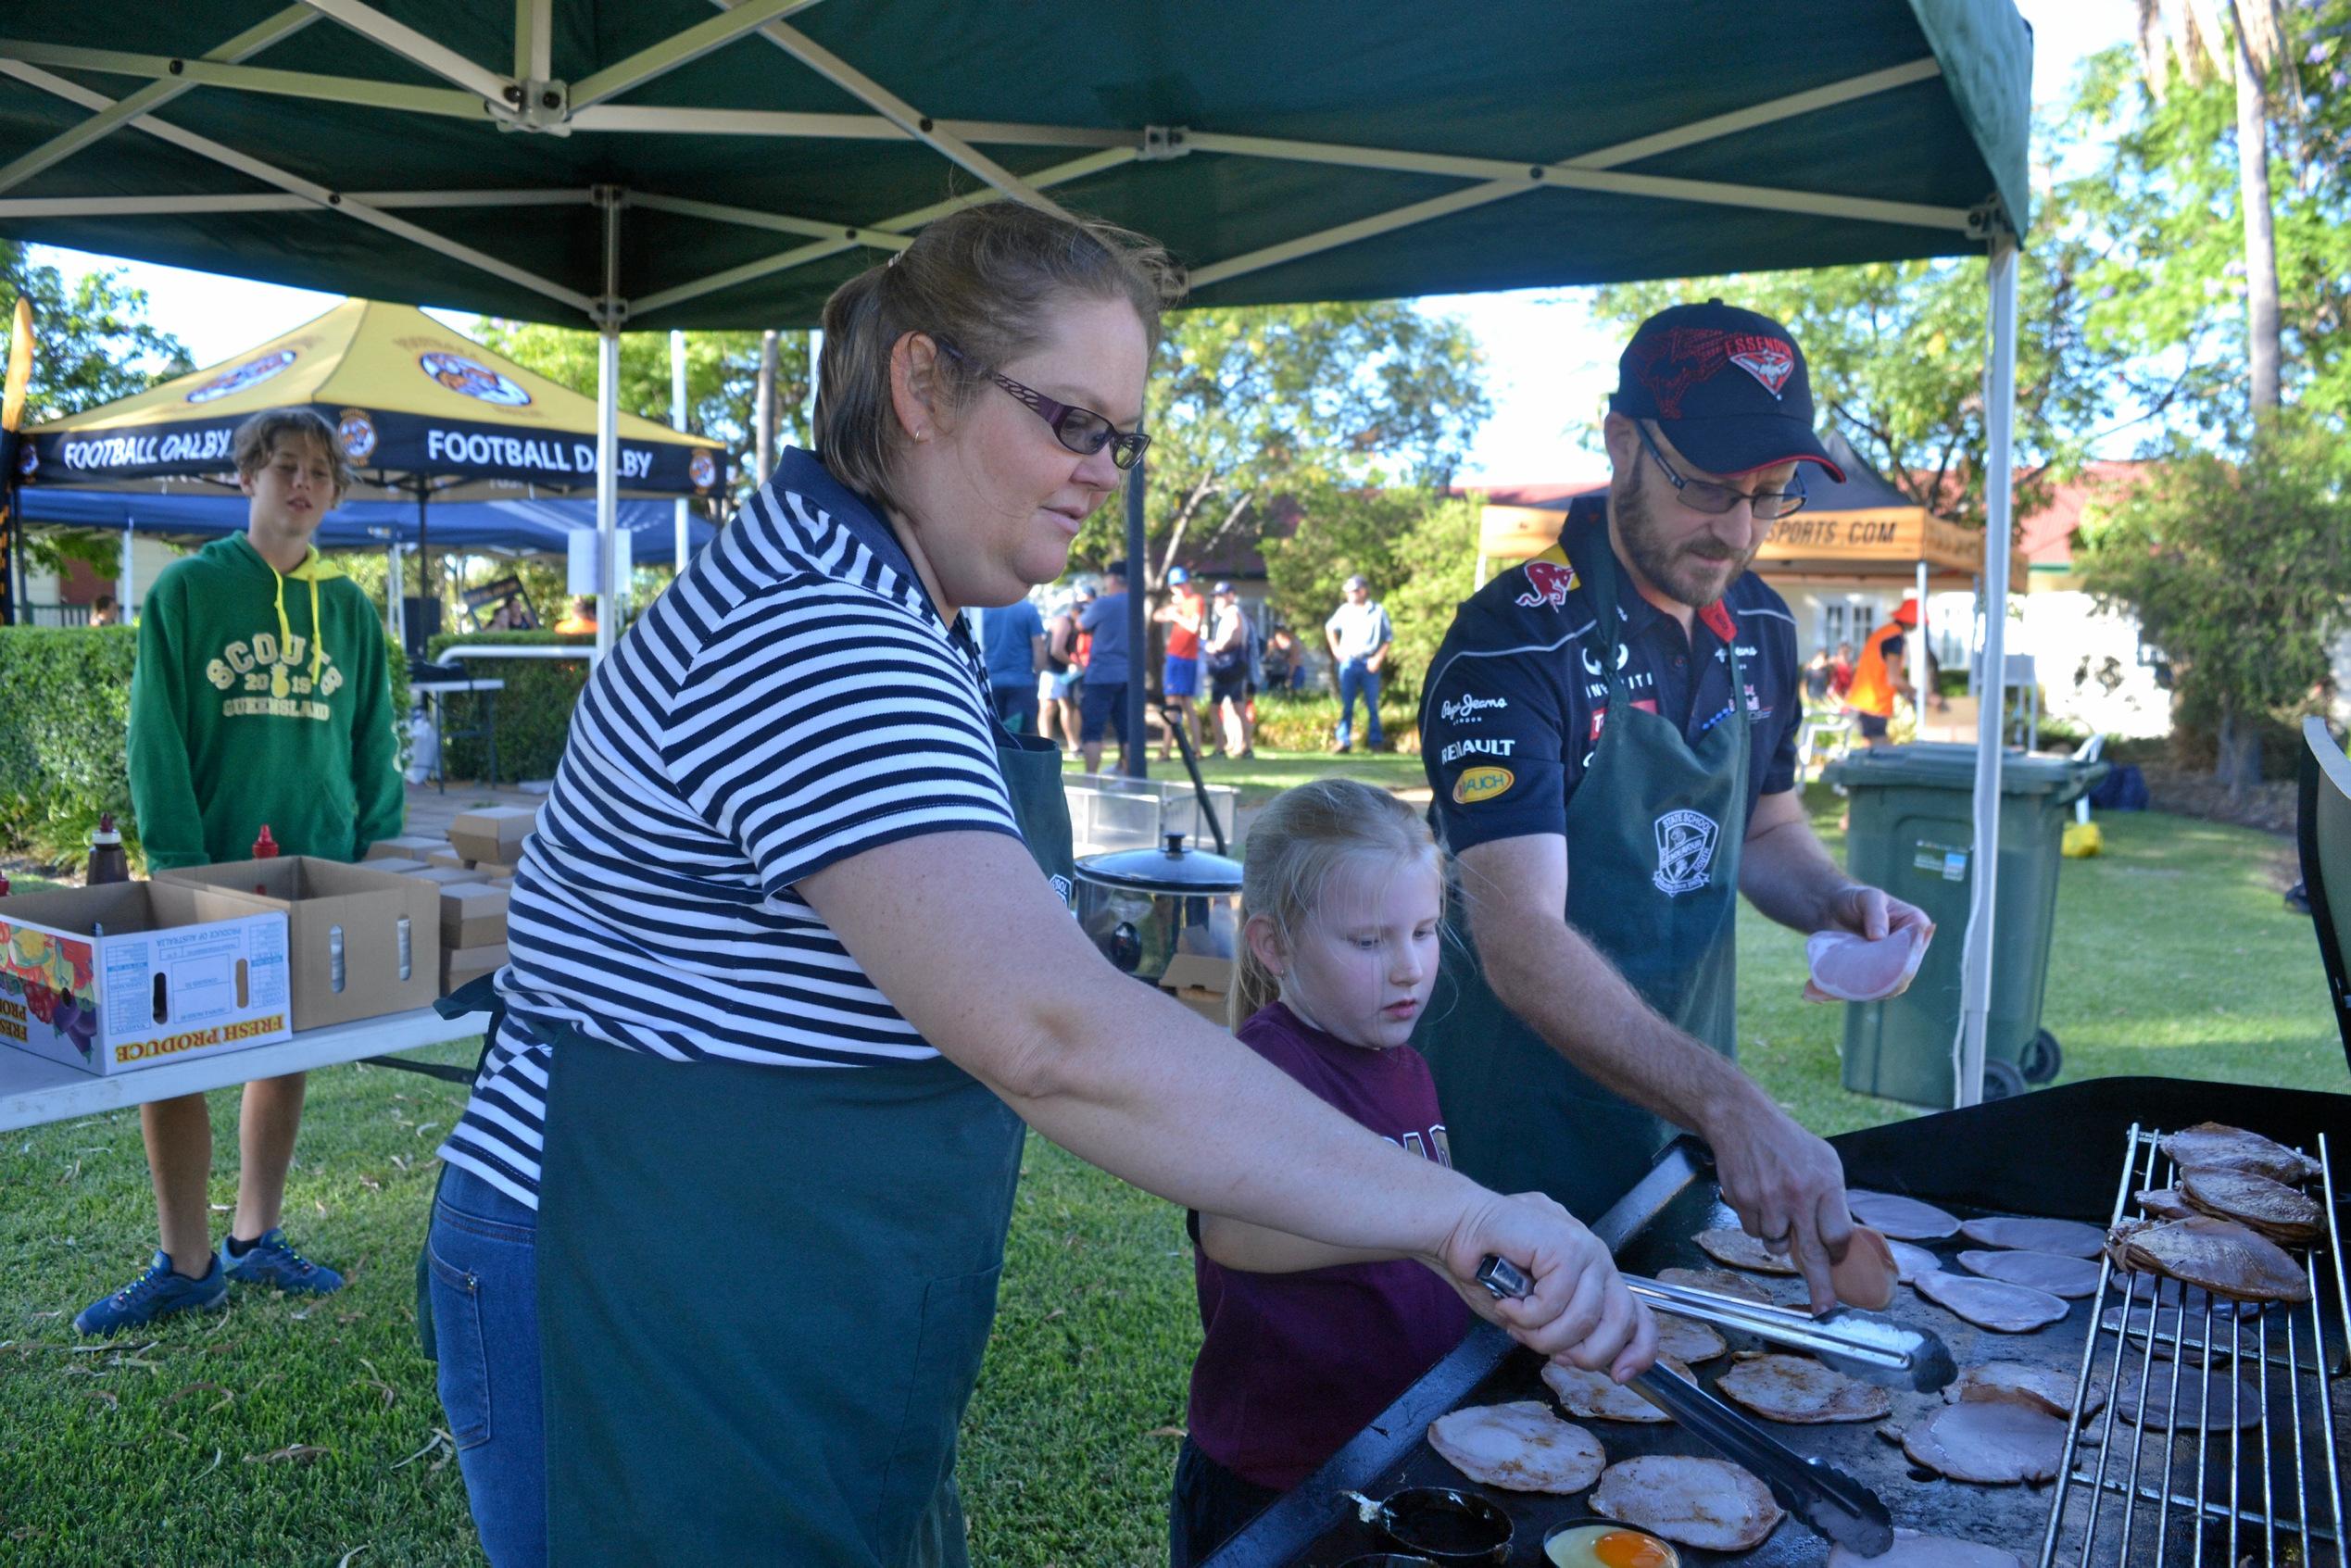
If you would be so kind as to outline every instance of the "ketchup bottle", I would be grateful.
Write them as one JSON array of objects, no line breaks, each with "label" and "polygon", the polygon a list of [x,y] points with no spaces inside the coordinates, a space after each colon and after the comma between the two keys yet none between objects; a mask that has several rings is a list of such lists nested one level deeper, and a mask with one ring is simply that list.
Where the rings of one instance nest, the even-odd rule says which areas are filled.
[{"label": "ketchup bottle", "polygon": [[275,858],[280,854],[279,847],[272,838],[270,827],[266,823],[261,826],[258,836],[252,847],[250,858],[255,859]]},{"label": "ketchup bottle", "polygon": [[130,874],[127,853],[112,815],[108,813],[101,816],[99,826],[92,835],[85,878],[87,886],[127,882]]}]

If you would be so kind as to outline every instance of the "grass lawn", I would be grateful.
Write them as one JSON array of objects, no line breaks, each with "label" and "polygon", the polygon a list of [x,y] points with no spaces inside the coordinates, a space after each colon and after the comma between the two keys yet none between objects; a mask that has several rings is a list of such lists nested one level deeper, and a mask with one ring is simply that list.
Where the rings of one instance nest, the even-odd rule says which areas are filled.
[{"label": "grass lawn", "polygon": [[[478,1562],[457,1469],[434,1439],[442,1419],[426,1363],[412,1349],[412,1267],[432,1181],[431,1150],[461,1101],[455,1086],[382,1069],[348,1068],[316,1078],[288,1209],[295,1240],[355,1276],[344,1294],[312,1305],[239,1295],[231,1312],[91,1348],[77,1343],[67,1321],[84,1302],[127,1280],[152,1247],[154,1216],[133,1112],[0,1135],[0,1562],[47,1564],[354,1564],[354,1568]],[[1033,1138],[1016,1212],[996,1330],[966,1429],[962,1468],[977,1562],[1034,1568],[1163,1562],[1163,1500],[1197,1334],[1180,1215]],[[2153,815],[2105,818],[2108,854],[2065,867],[2045,1022],[2065,1045],[2068,1077],[2142,1073],[2342,1090],[2347,1084],[2307,921],[2284,913],[2276,889],[2283,840],[2200,822]],[[1912,1114],[1838,1086],[1836,1010],[1800,1003],[1801,940],[1742,915],[1741,1045],[1749,1068],[1807,1124],[1829,1133]],[[1220,781],[1269,789],[1330,766],[1301,755],[1214,768]],[[233,1193],[233,1094],[213,1096],[220,1147],[215,1201]],[[1417,782],[1416,758],[1352,757],[1357,776]]]}]

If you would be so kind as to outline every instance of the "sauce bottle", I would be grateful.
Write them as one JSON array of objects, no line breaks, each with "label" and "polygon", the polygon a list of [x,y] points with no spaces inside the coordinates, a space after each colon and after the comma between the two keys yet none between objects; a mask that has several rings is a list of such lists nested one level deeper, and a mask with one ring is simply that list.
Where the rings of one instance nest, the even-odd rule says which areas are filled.
[{"label": "sauce bottle", "polygon": [[280,854],[280,847],[273,839],[269,825],[265,823],[261,826],[258,836],[252,847],[250,858],[255,859],[275,858]]},{"label": "sauce bottle", "polygon": [[85,879],[87,886],[127,882],[130,875],[127,853],[112,815],[108,813],[101,816],[99,826],[91,838]]}]

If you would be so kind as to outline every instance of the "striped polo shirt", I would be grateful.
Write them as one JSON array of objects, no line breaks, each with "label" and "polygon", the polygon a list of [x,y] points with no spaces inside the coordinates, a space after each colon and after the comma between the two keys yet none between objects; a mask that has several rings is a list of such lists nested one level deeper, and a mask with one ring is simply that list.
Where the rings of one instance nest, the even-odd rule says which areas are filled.
[{"label": "striped polo shirt", "polygon": [[840,859],[900,839],[955,830],[1019,834],[998,763],[985,665],[962,621],[943,622],[890,530],[805,451],[789,450],[771,479],[597,665],[579,701],[551,792],[524,849],[509,907],[510,963],[496,978],[509,1012],[441,1156],[535,1209],[551,1026],[682,1062],[718,1059],[790,1069],[847,1068],[936,1056],[797,891],[800,881]]}]

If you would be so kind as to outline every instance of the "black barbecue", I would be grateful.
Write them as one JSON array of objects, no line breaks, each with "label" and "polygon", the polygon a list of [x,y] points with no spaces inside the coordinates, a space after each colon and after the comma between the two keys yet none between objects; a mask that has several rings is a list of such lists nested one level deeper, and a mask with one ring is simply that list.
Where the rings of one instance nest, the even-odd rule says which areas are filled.
[{"label": "black barbecue", "polygon": [[[2346,1318],[2333,1156],[2351,1148],[2351,1096],[2152,1078],[2093,1080],[1833,1138],[1852,1185],[1913,1195],[1961,1215],[2023,1214],[2107,1223],[2131,1208],[2131,1191],[2166,1179],[2155,1135],[2210,1120],[2244,1127],[2328,1160],[2327,1235],[2307,1256],[2317,1288],[2313,1303],[2242,1316],[2197,1304],[2122,1319],[2128,1278],[2117,1273],[2059,1323],[2026,1336],[1980,1331],[1904,1289],[1888,1316],[1942,1336],[1962,1365],[1994,1359],[2034,1362],[2121,1390],[2171,1375],[2203,1376],[2205,1350],[2239,1370],[2261,1409],[2243,1425],[2130,1424],[2106,1410],[2068,1419],[2068,1466],[2057,1482],[2037,1486],[1972,1485],[1921,1472],[1871,1424],[1768,1427],[1785,1445],[1854,1477],[1879,1494],[1898,1525],[2005,1548],[2041,1568],[2256,1563],[2351,1566],[2342,1465],[2351,1461],[2351,1403],[2345,1373],[2351,1318]],[[1548,1397],[1536,1358],[1483,1323],[1314,1475],[1266,1511],[1210,1560],[1210,1568],[1327,1568],[1395,1547],[1361,1520],[1351,1493],[1378,1499],[1412,1486],[1452,1487],[1499,1503],[1517,1525],[1508,1563],[1540,1565],[1542,1535],[1554,1524],[1590,1513],[1586,1497],[1522,1494],[1472,1485],[1426,1444],[1427,1424],[1455,1407]],[[1698,1148],[1685,1140],[1594,1227],[1629,1274],[1714,1264],[1689,1238],[1729,1215]],[[1829,1545],[1791,1518],[1756,1549],[1733,1556],[1681,1548],[1685,1563],[1821,1564]],[[1712,1452],[1678,1426],[1586,1422],[1615,1462],[1640,1454]],[[1940,1395],[1895,1392],[1893,1426],[1926,1414]],[[1932,1244],[1948,1263],[1964,1242]]]}]

